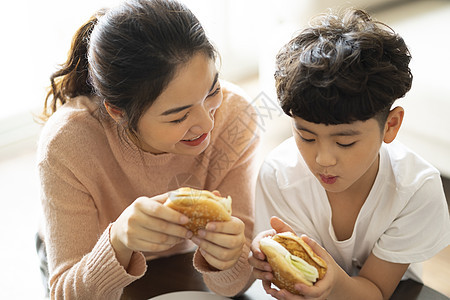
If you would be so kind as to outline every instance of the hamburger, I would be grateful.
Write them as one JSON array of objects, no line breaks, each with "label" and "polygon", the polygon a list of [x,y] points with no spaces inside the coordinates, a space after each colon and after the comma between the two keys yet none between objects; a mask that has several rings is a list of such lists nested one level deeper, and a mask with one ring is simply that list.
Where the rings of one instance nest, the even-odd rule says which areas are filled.
[{"label": "hamburger", "polygon": [[327,265],[323,259],[314,253],[310,246],[299,237],[290,232],[278,233],[272,237],[266,237],[260,240],[260,250],[266,255],[268,263],[270,264],[273,271],[274,278],[272,282],[280,289],[285,289],[294,294],[300,294],[294,288],[295,283],[302,283],[311,287],[316,282],[324,277],[327,270]]},{"label": "hamburger", "polygon": [[199,190],[187,187],[183,187],[169,193],[168,198],[164,204],[164,205],[173,209],[185,215],[189,218],[189,222],[185,226],[188,230],[192,231],[195,236],[200,228],[204,228],[208,222],[215,221],[227,221],[231,220],[231,206],[232,200],[230,196],[226,197],[220,197],[207,190]]}]

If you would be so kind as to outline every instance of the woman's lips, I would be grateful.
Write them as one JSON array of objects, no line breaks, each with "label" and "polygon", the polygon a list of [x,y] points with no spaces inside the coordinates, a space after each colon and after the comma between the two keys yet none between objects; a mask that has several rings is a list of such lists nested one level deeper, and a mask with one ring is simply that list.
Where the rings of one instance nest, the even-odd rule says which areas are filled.
[{"label": "woman's lips", "polygon": [[208,134],[209,133],[205,133],[203,134],[197,138],[193,140],[181,140],[180,142],[186,145],[191,146],[197,146],[199,145],[207,138]]},{"label": "woman's lips", "polygon": [[323,183],[324,182],[326,184],[334,184],[337,180],[338,177],[337,176],[333,176],[320,174],[320,177]]}]

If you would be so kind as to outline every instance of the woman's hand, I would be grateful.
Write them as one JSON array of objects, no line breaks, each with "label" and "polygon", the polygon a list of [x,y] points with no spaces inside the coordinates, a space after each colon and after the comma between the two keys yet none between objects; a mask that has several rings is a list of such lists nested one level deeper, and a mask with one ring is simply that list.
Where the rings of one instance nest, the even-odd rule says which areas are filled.
[{"label": "woman's hand", "polygon": [[150,198],[146,197],[141,197],[137,199],[128,207],[121,214],[111,227],[110,235],[111,243],[116,253],[117,258],[124,268],[127,268],[130,259],[133,251],[140,251],[157,252],[166,250],[188,238],[192,238],[192,233],[182,226],[188,222],[188,218],[184,215],[163,205],[167,198],[167,193]]},{"label": "woman's hand", "polygon": [[210,222],[207,224],[205,229],[201,229],[198,231],[198,235],[193,237],[192,241],[199,246],[199,251],[208,263],[213,267],[220,270],[225,270],[231,268],[238,260],[242,253],[243,246],[245,243],[245,234],[244,236],[245,224],[239,219],[232,216],[230,221],[222,222]]},{"label": "woman's hand", "polygon": [[[224,222],[210,222],[207,224],[205,229],[200,229],[197,234],[191,240],[199,246],[199,251],[208,263],[213,267],[219,270],[225,270],[231,268],[238,260],[241,255],[243,247],[245,243],[245,224],[239,219],[232,216],[230,221]],[[213,193],[217,196],[221,197],[220,191],[214,190]]]}]

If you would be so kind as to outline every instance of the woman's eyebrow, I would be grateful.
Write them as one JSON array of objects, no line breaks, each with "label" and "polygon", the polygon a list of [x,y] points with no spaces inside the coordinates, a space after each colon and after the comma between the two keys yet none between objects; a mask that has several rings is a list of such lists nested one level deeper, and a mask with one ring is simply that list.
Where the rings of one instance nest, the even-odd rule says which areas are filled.
[{"label": "woman's eyebrow", "polygon": [[189,108],[193,106],[191,105],[187,105],[185,106],[184,106],[173,108],[163,112],[163,113],[160,114],[164,116],[168,115],[173,114],[174,114]]},{"label": "woman's eyebrow", "polygon": [[[161,113],[162,116],[164,116],[177,113],[184,110],[189,108],[193,106],[194,105],[185,105],[187,106],[175,107],[177,108],[172,108]],[[209,94],[213,89],[218,80],[218,72],[216,72],[213,82],[208,92]]]},{"label": "woman's eyebrow", "polygon": [[218,80],[218,75],[219,75],[217,71],[214,78],[214,79],[209,91],[208,92],[208,93],[212,91],[214,87]]}]

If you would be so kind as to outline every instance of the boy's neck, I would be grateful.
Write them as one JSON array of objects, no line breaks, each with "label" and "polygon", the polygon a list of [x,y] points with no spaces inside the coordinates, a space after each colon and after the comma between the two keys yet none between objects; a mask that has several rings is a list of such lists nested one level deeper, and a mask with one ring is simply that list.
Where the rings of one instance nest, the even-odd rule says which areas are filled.
[{"label": "boy's neck", "polygon": [[340,241],[349,239],[352,235],[354,226],[360,211],[370,193],[378,173],[380,159],[378,154],[377,162],[366,172],[366,174],[345,191],[338,193],[327,192],[328,198],[332,212],[332,222],[336,237]]},{"label": "boy's neck", "polygon": [[334,199],[340,199],[346,201],[350,203],[354,202],[357,203],[364,202],[367,198],[372,188],[378,173],[380,158],[379,154],[375,163],[368,169],[366,173],[351,186],[344,191],[338,193],[330,192],[326,192],[329,200]]}]

